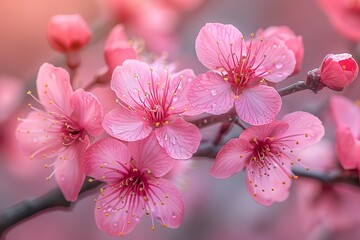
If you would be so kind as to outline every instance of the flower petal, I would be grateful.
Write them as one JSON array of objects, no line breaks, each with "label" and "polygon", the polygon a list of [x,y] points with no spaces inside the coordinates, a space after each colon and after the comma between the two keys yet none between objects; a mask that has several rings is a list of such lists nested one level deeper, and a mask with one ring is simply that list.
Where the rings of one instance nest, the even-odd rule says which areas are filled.
[{"label": "flower petal", "polygon": [[84,142],[75,143],[68,147],[66,149],[59,157],[55,163],[55,177],[58,184],[66,200],[71,201],[76,201],[79,193],[83,184],[85,177],[85,175],[82,170],[80,162],[81,162],[81,158],[84,152],[86,147],[89,143],[89,139],[85,138]]},{"label": "flower petal", "polygon": [[142,198],[138,195],[132,196],[129,193],[126,200],[120,200],[119,197],[120,191],[118,187],[114,189],[110,187],[104,187],[101,195],[97,198],[95,212],[95,220],[98,227],[109,234],[115,236],[122,236],[132,231],[140,221],[141,218],[145,212],[142,208],[144,205]]},{"label": "flower petal", "polygon": [[130,162],[131,157],[130,152],[124,143],[112,138],[105,138],[98,141],[89,147],[85,152],[82,158],[82,162],[81,162],[84,173],[92,178],[107,182],[113,179],[120,179],[124,178],[124,174],[127,174],[127,169],[124,168],[125,163]]},{"label": "flower petal", "polygon": [[128,141],[136,141],[144,138],[148,136],[152,131],[152,127],[145,125],[143,121],[139,119],[134,110],[128,110],[122,107],[118,107],[113,110],[105,115],[103,122],[103,127],[107,132],[107,133],[116,138],[121,140]]},{"label": "flower petal", "polygon": [[199,75],[194,81],[188,95],[189,100],[194,108],[205,112],[217,115],[228,112],[232,108],[234,101],[234,94],[231,89],[231,85],[226,82],[220,75],[213,72],[209,72]]},{"label": "flower petal", "polygon": [[201,134],[198,128],[194,125],[185,121],[183,118],[178,118],[168,124],[161,127],[155,129],[156,137],[159,143],[172,158],[179,159],[190,159],[197,150],[200,144]]},{"label": "flower petal", "polygon": [[72,107],[74,111],[74,114],[76,114],[78,119],[78,124],[87,131],[90,135],[95,136],[100,134],[103,130],[102,125],[103,111],[103,107],[99,101],[92,93],[84,91],[83,89],[77,89],[72,96],[71,101]]},{"label": "flower petal", "polygon": [[247,169],[247,188],[254,200],[263,205],[267,206],[271,205],[275,202],[280,202],[284,201],[288,198],[289,194],[289,190],[291,185],[291,180],[288,174],[282,169],[286,169],[286,171],[290,172],[290,166],[284,165],[280,166],[276,166],[274,161],[272,167],[268,168],[266,172],[268,174],[261,174],[262,170],[258,167],[254,168],[250,166]]},{"label": "flower petal", "polygon": [[282,102],[281,98],[277,91],[273,88],[268,86],[262,85],[256,86],[258,87],[244,89],[242,93],[239,97],[235,102],[236,111],[240,119],[253,125],[261,125],[269,123],[273,121],[281,108]]},{"label": "flower petal", "polygon": [[39,112],[31,111],[25,119],[21,119],[17,131],[17,140],[20,147],[27,153],[31,154],[31,158],[51,158],[57,155],[59,151],[63,150],[62,138],[59,136],[62,130],[61,126],[57,124],[57,120],[50,115],[43,112]]},{"label": "flower petal", "polygon": [[148,83],[158,83],[160,80],[156,72],[152,71],[150,66],[143,62],[136,60],[125,60],[121,66],[116,67],[113,73],[111,81],[111,88],[116,94],[119,100],[127,104],[125,107],[134,107],[138,105],[142,105],[141,100],[146,98],[145,93],[142,89],[147,91],[149,87]]},{"label": "flower petal", "polygon": [[197,110],[191,105],[189,100],[188,97],[188,92],[189,92],[191,88],[191,84],[196,78],[195,74],[194,73],[191,69],[188,69],[181,71],[176,74],[173,75],[170,82],[171,84],[169,93],[176,93],[168,96],[172,98],[172,107],[174,108],[174,112],[180,112],[182,115],[191,116],[199,115],[201,112]]},{"label": "flower petal", "polygon": [[236,60],[241,59],[242,52],[242,48],[245,48],[245,43],[244,43],[242,34],[237,28],[230,24],[226,25],[218,23],[207,23],[200,31],[196,39],[195,46],[197,56],[200,62],[209,69],[216,70],[226,67],[226,69],[230,69],[234,68],[237,64]]},{"label": "flower petal", "polygon": [[148,138],[134,142],[129,142],[128,147],[131,154],[136,163],[136,166],[140,169],[148,169],[151,171],[152,175],[156,177],[160,177],[164,175],[171,170],[174,164],[174,159],[169,156],[165,151],[158,143],[153,133]]},{"label": "flower petal", "polygon": [[181,224],[183,219],[184,211],[184,204],[182,195],[180,191],[176,187],[172,185],[170,181],[163,179],[149,179],[148,184],[149,182],[149,194],[147,198],[154,199],[156,204],[149,203],[151,210],[156,216],[159,222],[160,222],[165,226],[172,228],[178,228]]},{"label": "flower petal", "polygon": [[70,78],[68,72],[65,70],[47,63],[44,63],[40,68],[38,74],[36,82],[38,94],[39,99],[43,106],[49,110],[62,115],[70,116],[72,110],[70,103],[71,95],[73,94],[73,90],[70,83]]},{"label": "flower petal", "polygon": [[333,118],[338,127],[339,126],[346,126],[350,128],[351,132],[355,135],[356,135],[360,134],[360,111],[358,107],[352,102],[348,99],[342,96],[337,95],[333,95],[330,99],[330,107]]},{"label": "flower petal", "polygon": [[217,178],[227,178],[241,171],[248,162],[252,156],[253,152],[249,143],[249,141],[242,139],[238,138],[236,139],[232,139],[229,141],[221,148],[216,157],[213,165],[210,171],[210,174]]},{"label": "flower petal", "polygon": [[282,121],[288,123],[290,128],[286,131],[283,136],[283,140],[285,140],[288,147],[294,149],[301,149],[309,146],[319,141],[324,135],[324,127],[319,119],[315,116],[311,114],[306,112],[302,112],[298,111],[299,112],[295,112],[285,115],[282,119]]},{"label": "flower petal", "polygon": [[337,128],[336,133],[336,146],[337,154],[339,158],[339,160],[343,168],[348,170],[357,168],[360,169],[360,158],[359,160],[360,152],[360,141],[354,137],[354,136],[349,128],[339,127],[341,128]]},{"label": "flower petal", "polygon": [[255,75],[264,78],[269,81],[276,83],[281,81],[285,79],[292,74],[295,68],[296,61],[294,53],[280,40],[275,38],[266,39],[265,37],[264,41],[258,41],[251,43],[253,44],[252,49],[259,49],[258,53],[257,51],[252,51],[252,53],[257,55],[254,66],[259,66],[255,71]]}]

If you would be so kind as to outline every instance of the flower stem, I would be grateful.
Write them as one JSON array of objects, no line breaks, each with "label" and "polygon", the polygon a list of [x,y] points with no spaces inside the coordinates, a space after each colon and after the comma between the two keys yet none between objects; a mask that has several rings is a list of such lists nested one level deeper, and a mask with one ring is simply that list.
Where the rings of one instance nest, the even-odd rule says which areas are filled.
[{"label": "flower stem", "polygon": [[283,97],[284,96],[300,91],[304,90],[309,89],[306,85],[304,81],[299,81],[295,83],[283,88],[278,90],[279,95]]}]

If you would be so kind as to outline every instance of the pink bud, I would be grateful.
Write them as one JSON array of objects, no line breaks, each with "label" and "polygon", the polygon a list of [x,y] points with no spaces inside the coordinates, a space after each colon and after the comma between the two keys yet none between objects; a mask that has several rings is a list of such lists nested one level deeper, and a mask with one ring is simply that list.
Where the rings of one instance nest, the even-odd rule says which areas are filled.
[{"label": "pink bud", "polygon": [[355,80],[357,76],[359,71],[357,63],[354,59],[351,54],[345,53],[340,54],[330,54],[325,57],[321,65],[320,70],[320,80],[322,84],[333,90],[337,91],[341,91]]},{"label": "pink bud", "polygon": [[131,45],[128,40],[125,31],[124,26],[118,23],[111,31],[106,41],[105,46],[105,59],[108,66],[111,72],[115,69],[116,66],[120,65],[127,59],[136,59],[137,55],[134,46]]},{"label": "pink bud", "polygon": [[293,52],[295,56],[296,62],[295,68],[292,74],[292,75],[297,73],[300,70],[304,55],[304,47],[303,43],[302,36],[296,36],[295,34],[289,27],[285,26],[273,26],[264,30],[260,30],[257,32],[257,36],[268,38],[273,37],[277,38],[283,41],[288,48]]},{"label": "pink bud", "polygon": [[48,40],[52,48],[60,52],[67,52],[79,50],[81,48],[88,42],[91,36],[90,30],[87,24],[83,18],[78,14],[74,15],[59,15],[53,16],[50,20],[48,27]]}]

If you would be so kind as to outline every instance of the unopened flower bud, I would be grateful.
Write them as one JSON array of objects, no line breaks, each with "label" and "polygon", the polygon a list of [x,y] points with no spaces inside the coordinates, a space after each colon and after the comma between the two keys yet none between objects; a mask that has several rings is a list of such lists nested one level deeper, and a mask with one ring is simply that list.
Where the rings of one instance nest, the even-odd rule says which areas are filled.
[{"label": "unopened flower bud", "polygon": [[76,68],[80,63],[79,51],[89,40],[91,36],[90,30],[87,24],[83,18],[78,14],[73,15],[59,15],[53,16],[50,20],[48,27],[48,32],[47,34],[48,40],[52,48],[55,50],[66,54],[67,59],[67,63],[70,68]]},{"label": "unopened flower bud", "polygon": [[357,76],[359,71],[357,63],[352,57],[351,54],[345,53],[340,54],[330,54],[325,57],[320,67],[312,70],[308,72],[306,82],[306,86],[310,89],[316,93],[320,90],[325,86],[333,90],[337,91],[341,91],[355,80]]},{"label": "unopened flower bud", "polygon": [[119,24],[114,27],[111,31],[106,41],[105,46],[105,59],[111,73],[115,68],[115,67],[120,65],[127,59],[136,59],[137,55],[135,48],[129,42],[123,25]]},{"label": "unopened flower bud", "polygon": [[357,76],[359,71],[357,62],[353,59],[351,54],[345,53],[340,54],[330,54],[325,57],[320,68],[320,80],[324,85],[333,90],[337,91],[341,91],[355,80]]},{"label": "unopened flower bud", "polygon": [[77,50],[81,48],[90,40],[91,34],[89,27],[85,21],[80,15],[76,14],[77,15],[57,15],[52,17],[49,23],[48,28],[48,40],[51,46],[56,50],[60,52],[65,52],[73,50]]}]

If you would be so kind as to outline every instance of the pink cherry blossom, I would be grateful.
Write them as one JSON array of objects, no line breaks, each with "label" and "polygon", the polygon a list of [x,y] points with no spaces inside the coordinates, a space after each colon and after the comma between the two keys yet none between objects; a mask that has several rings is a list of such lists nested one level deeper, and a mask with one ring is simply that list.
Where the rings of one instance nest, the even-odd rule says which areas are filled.
[{"label": "pink cherry blossom", "polygon": [[227,178],[242,170],[245,166],[247,169],[247,187],[253,198],[259,203],[265,205],[270,205],[274,202],[280,202],[287,199],[292,178],[297,178],[291,171],[291,165],[301,161],[293,150],[300,150],[320,140],[324,134],[324,128],[321,122],[317,117],[305,112],[294,112],[283,117],[281,121],[275,121],[269,124],[258,126],[252,126],[242,132],[238,139],[233,139],[226,143],[216,156],[214,164],[211,169],[211,174],[218,178]]},{"label": "pink cherry blossom", "polygon": [[48,167],[54,166],[54,170],[50,177],[54,174],[57,182],[67,200],[75,201],[83,183],[85,176],[80,167],[80,160],[82,155],[89,143],[89,136],[94,136],[99,135],[102,131],[101,125],[103,113],[102,106],[94,95],[81,89],[73,90],[70,84],[70,79],[68,74],[64,69],[55,67],[46,63],[41,66],[36,80],[38,96],[39,100],[35,98],[29,90],[28,94],[32,96],[43,106],[44,110],[38,109],[29,104],[32,110],[25,119],[19,119],[21,122],[18,127],[17,134],[17,139],[21,148],[30,153],[30,159],[37,159],[41,158],[52,159],[56,161]]},{"label": "pink cherry blossom", "polygon": [[200,143],[201,138],[201,134],[196,126],[185,121],[181,116],[184,115],[195,115],[199,113],[192,108],[187,98],[187,93],[189,89],[191,81],[195,78],[193,71],[189,69],[173,74],[165,67],[158,65],[152,67],[145,63],[137,60],[126,60],[121,67],[120,65],[114,70],[111,82],[111,87],[115,92],[121,106],[115,109],[106,115],[103,122],[104,129],[112,136],[121,140],[128,141],[135,141],[146,138],[154,130],[157,141],[166,151],[172,157],[178,159],[189,159],[197,149]]},{"label": "pink cherry blossom", "polygon": [[127,59],[137,59],[137,53],[135,48],[129,41],[126,34],[124,25],[118,24],[112,29],[107,38],[105,45],[105,58],[106,62],[109,67],[111,73],[115,68],[116,66],[120,65]]},{"label": "pink cherry blossom", "polygon": [[292,75],[296,74],[300,70],[304,55],[304,47],[303,43],[302,36],[296,36],[292,30],[289,27],[285,26],[273,26],[263,30],[261,29],[257,31],[257,37],[261,37],[266,38],[274,37],[279,39],[283,41],[288,48],[293,52],[295,57],[296,63],[294,71]]},{"label": "pink cherry blossom", "polygon": [[97,226],[102,230],[114,236],[122,236],[132,231],[139,222],[141,218],[144,214],[150,216],[153,230],[155,229],[154,220],[155,218],[165,227],[178,228],[182,222],[184,211],[184,206],[181,192],[167,180],[162,177],[170,171],[174,164],[174,159],[170,158],[167,154],[157,143],[153,133],[148,138],[134,142],[130,142],[127,146],[121,142],[115,139],[109,138],[102,139],[91,146],[85,153],[82,164],[86,174],[98,180],[106,182],[106,186],[100,189],[101,194],[96,201],[95,215]]},{"label": "pink cherry blossom", "polygon": [[323,84],[329,88],[337,91],[341,91],[350,84],[357,78],[359,71],[358,65],[354,58],[348,53],[341,54],[330,54],[325,57],[321,65],[320,70],[320,80]]},{"label": "pink cherry blossom", "polygon": [[360,41],[360,0],[318,0],[320,5],[327,15],[333,26],[342,34],[349,39],[357,42]]},{"label": "pink cherry blossom", "polygon": [[332,96],[330,100],[330,106],[333,118],[336,124],[336,148],[339,160],[343,168],[348,169],[356,169],[360,170],[360,110],[357,105],[346,98],[341,96]]},{"label": "pink cherry blossom", "polygon": [[221,114],[230,110],[235,102],[235,109],[240,119],[254,125],[259,125],[268,123],[274,120],[282,105],[281,97],[274,88],[264,85],[264,79],[276,83],[285,79],[294,71],[295,63],[294,53],[286,46],[284,42],[276,38],[256,38],[246,43],[241,32],[232,25],[225,25],[218,23],[207,23],[200,31],[196,40],[196,51],[198,58],[203,65],[211,70],[204,74],[200,74],[194,82],[188,95],[189,99],[195,108],[213,114]]}]

